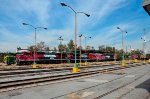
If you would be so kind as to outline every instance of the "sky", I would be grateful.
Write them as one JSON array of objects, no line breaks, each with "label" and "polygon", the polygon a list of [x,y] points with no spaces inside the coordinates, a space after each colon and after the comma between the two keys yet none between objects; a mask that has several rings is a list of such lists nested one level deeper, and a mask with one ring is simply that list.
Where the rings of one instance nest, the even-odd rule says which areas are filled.
[{"label": "sky", "polygon": [[[48,28],[47,30],[41,29],[37,29],[37,42],[44,41],[46,45],[50,47],[50,48],[57,47],[59,43],[58,39],[60,35],[64,39],[62,43],[67,44],[72,38],[74,41],[74,12],[67,7],[63,7],[59,4],[62,2],[72,7],[75,11],[80,12],[84,12],[91,15],[87,17],[83,14],[77,14],[77,45],[79,45],[79,34],[82,34],[87,37],[91,37],[91,39],[87,39],[87,45],[92,46],[96,49],[101,45],[110,46],[114,46],[118,49],[121,49],[122,45],[122,32],[116,28],[119,27],[124,31],[127,31],[127,34],[124,33],[124,43],[125,47],[129,50],[130,45],[134,49],[142,49],[142,42],[141,38],[144,34],[144,28],[146,31],[146,40],[149,41],[150,31],[150,17],[145,11],[142,7],[142,0],[0,0],[1,4],[0,9],[0,52],[6,52],[10,51],[12,52],[16,51],[16,47],[20,47],[25,49],[29,46],[34,44],[34,30],[31,26],[23,25],[21,23],[27,23],[32,25],[36,27],[44,27]],[[147,43],[146,47],[149,52],[150,44]],[[84,38],[82,38],[82,45],[84,45]]]}]

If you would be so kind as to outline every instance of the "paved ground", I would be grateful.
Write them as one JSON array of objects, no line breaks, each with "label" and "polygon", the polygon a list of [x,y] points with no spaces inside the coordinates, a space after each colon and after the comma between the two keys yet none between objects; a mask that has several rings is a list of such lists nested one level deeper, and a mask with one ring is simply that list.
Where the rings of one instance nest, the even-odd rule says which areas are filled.
[{"label": "paved ground", "polygon": [[[74,79],[69,81],[65,81],[60,83],[56,83],[48,85],[31,88],[16,90],[8,92],[0,93],[0,99],[95,99],[93,98],[98,99],[100,98],[105,99],[150,99],[149,94],[150,96],[150,65],[144,65],[146,66],[135,67],[137,68],[132,68],[125,70],[118,71],[113,73],[104,74],[100,74],[89,77],[78,79]],[[122,75],[118,75],[120,72],[125,74]]]}]

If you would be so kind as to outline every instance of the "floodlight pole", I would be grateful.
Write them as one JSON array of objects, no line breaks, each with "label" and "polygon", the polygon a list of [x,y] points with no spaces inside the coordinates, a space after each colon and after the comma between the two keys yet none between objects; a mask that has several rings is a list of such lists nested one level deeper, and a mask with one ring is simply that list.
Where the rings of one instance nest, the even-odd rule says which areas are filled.
[{"label": "floodlight pole", "polygon": [[[85,39],[85,50],[85,54],[87,54],[87,50],[86,49],[87,49],[86,40],[87,42],[87,37],[86,36],[83,35]],[[86,66],[87,64],[87,57],[86,55],[85,64]],[[89,38],[91,39],[91,37],[88,37]]]},{"label": "floodlight pole", "polygon": [[70,6],[64,3],[59,3],[62,5],[60,6],[65,6],[71,9],[74,13],[75,14],[74,19],[74,27],[75,25],[74,30],[74,42],[75,52],[74,50],[75,57],[75,61],[74,65],[73,70],[74,73],[78,72],[78,69],[76,57],[77,52],[76,54],[77,45],[76,47],[77,43],[76,45],[76,39],[77,25],[77,14],[81,13],[86,15],[88,18],[90,15],[83,12],[77,12]]},{"label": "floodlight pole", "polygon": [[60,44],[61,56],[61,65],[62,63],[62,42],[63,40],[61,35],[58,40],[60,40]]},{"label": "floodlight pole", "polygon": [[33,28],[35,32],[34,33],[34,62],[32,67],[35,68],[36,68],[36,32],[38,28],[41,28],[47,30],[47,28],[43,27],[36,27],[32,25],[26,23],[22,23],[23,25],[27,25],[32,27]]},{"label": "floodlight pole", "polygon": [[146,31],[145,33],[146,30],[144,28],[144,37],[140,39],[143,39],[143,47],[144,59],[143,64],[146,64],[146,58],[145,60],[146,56],[145,49],[146,43],[146,39],[145,41],[146,35]]},{"label": "floodlight pole", "polygon": [[124,32],[127,33],[127,32],[122,30],[120,27],[117,27],[117,29],[119,29],[122,33],[122,55],[123,53],[122,58],[122,65],[123,67],[127,64],[125,64],[124,55]]}]

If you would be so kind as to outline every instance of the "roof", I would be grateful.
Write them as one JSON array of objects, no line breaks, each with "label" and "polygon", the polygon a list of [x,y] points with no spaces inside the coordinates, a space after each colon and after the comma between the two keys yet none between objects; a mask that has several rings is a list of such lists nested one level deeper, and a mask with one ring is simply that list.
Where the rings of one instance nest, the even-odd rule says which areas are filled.
[{"label": "roof", "polygon": [[143,1],[142,5],[146,12],[150,15],[150,0],[143,0]]},{"label": "roof", "polygon": [[143,6],[148,5],[150,4],[150,0],[143,0],[142,6],[143,4]]}]

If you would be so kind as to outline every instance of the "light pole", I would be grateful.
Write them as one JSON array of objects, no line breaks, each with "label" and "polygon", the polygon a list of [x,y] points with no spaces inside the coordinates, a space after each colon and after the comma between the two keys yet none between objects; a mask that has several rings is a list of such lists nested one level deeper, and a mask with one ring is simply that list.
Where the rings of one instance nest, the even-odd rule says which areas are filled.
[{"label": "light pole", "polygon": [[116,63],[117,56],[116,53],[116,49],[114,45],[114,63]]},{"label": "light pole", "polygon": [[144,56],[143,54],[144,58],[143,56],[144,59],[143,64],[146,64],[145,57],[146,57],[145,53],[145,49],[146,41],[145,39],[141,37],[141,38],[143,41],[143,52]]},{"label": "light pole", "polygon": [[146,64],[145,56],[146,58],[145,49],[146,43],[145,36],[145,32],[144,34],[144,38],[141,37],[141,38],[143,41],[143,47],[144,59],[143,64]]},{"label": "light pole", "polygon": [[82,34],[79,35],[80,41],[80,67],[81,65],[81,57],[82,59],[81,54],[82,54],[81,51],[82,50],[81,41]]},{"label": "light pole", "polygon": [[[126,45],[126,52],[128,52],[128,56],[129,60],[131,63],[134,62],[135,62],[136,64],[137,60],[134,56],[134,58],[132,58],[132,50],[131,45]],[[129,52],[128,50],[129,47]],[[129,56],[130,56],[130,57],[129,58]]]},{"label": "light pole", "polygon": [[77,25],[77,14],[81,13],[82,14],[86,15],[88,18],[90,15],[83,12],[77,12],[70,6],[64,3],[59,3],[62,5],[60,6],[65,6],[69,8],[73,11],[75,15],[74,20],[75,24],[74,27],[75,25],[74,32],[74,40],[75,52],[74,50],[75,57],[75,61],[74,65],[73,70],[74,73],[78,72],[78,68],[76,58],[76,39]]},{"label": "light pole", "polygon": [[61,65],[62,63],[62,43],[63,39],[61,35],[58,40],[60,40],[60,44],[61,56]]},{"label": "light pole", "polygon": [[113,47],[114,51],[114,64],[116,64],[116,55],[117,57],[116,52],[115,43]]},{"label": "light pole", "polygon": [[39,28],[41,28],[46,30],[48,29],[44,27],[36,27],[32,25],[26,23],[22,23],[23,25],[27,25],[32,27],[33,28],[35,32],[34,33],[34,64],[33,62],[32,68],[36,68],[36,54],[35,56],[36,52],[36,30]]},{"label": "light pole", "polygon": [[114,50],[114,56],[113,54],[114,58],[114,64],[116,64],[116,55],[117,57],[116,52],[116,47],[115,49],[116,43],[113,43],[111,44],[112,48],[112,53]]},{"label": "light pole", "polygon": [[91,40],[91,37],[87,37],[83,35],[85,39],[85,53],[86,57],[85,61],[85,65],[87,65],[87,58],[86,51],[87,53],[86,49],[87,45],[86,47],[86,42],[87,38],[90,38]]},{"label": "light pole", "polygon": [[117,29],[119,29],[122,33],[122,55],[123,53],[122,58],[122,65],[123,67],[127,64],[125,64],[124,55],[124,32],[127,33],[127,32],[122,30],[120,27],[117,27]]}]

